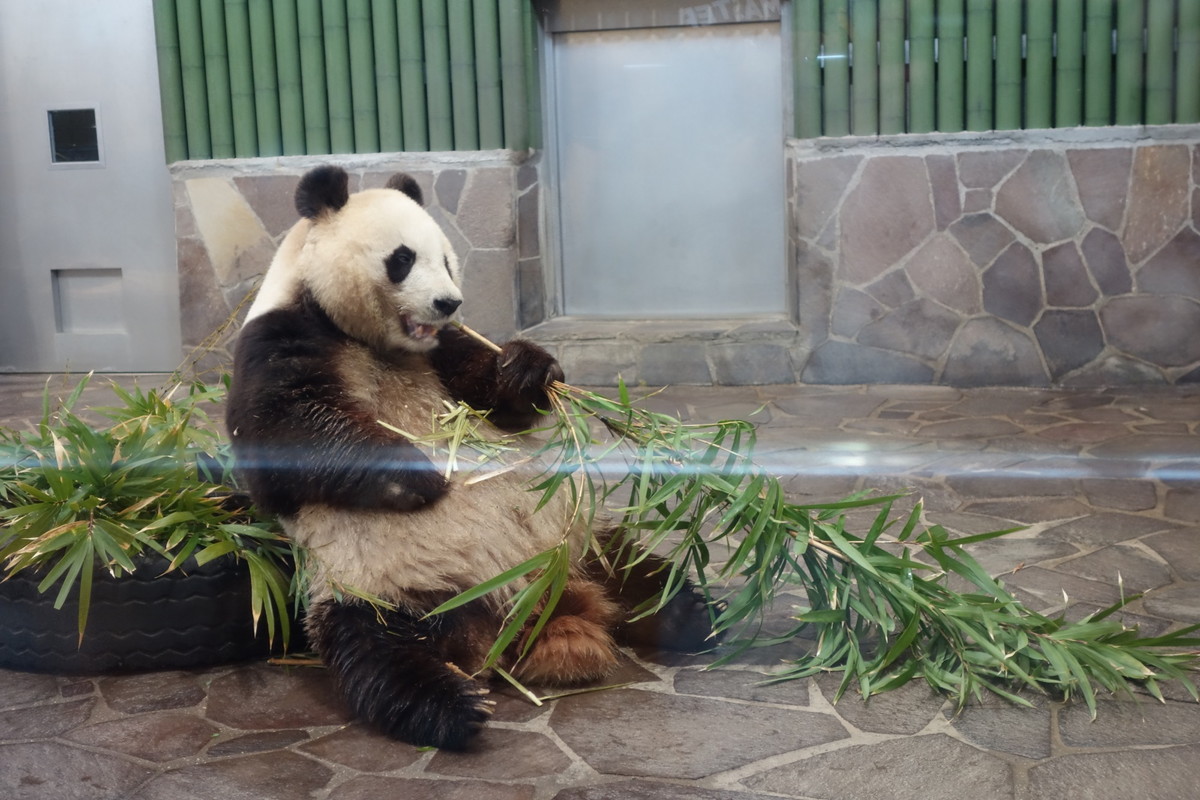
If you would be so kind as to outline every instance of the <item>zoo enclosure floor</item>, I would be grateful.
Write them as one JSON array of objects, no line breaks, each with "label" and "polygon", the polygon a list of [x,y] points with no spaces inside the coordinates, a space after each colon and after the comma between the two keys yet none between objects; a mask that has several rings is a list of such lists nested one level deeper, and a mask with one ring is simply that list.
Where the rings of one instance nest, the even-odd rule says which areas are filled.
[{"label": "zoo enclosure floor", "polygon": [[[1040,700],[1029,710],[990,700],[955,714],[952,705],[916,682],[865,703],[852,693],[832,703],[839,676],[766,685],[759,682],[793,651],[755,650],[727,667],[705,671],[706,658],[626,652],[618,688],[566,697],[538,707],[502,692],[494,720],[467,754],[427,751],[381,738],[346,718],[322,669],[253,663],[209,669],[116,676],[52,676],[0,670],[0,797],[45,800],[76,798],[382,798],[534,800],[761,800],[765,798],[1007,798],[1192,798],[1200,782],[1200,705],[1172,685],[1166,703],[1103,698],[1095,722],[1081,705]],[[906,491],[923,500],[926,519],[962,534],[1022,526],[1023,531],[976,547],[972,553],[1033,609],[1083,614],[1118,599],[1118,573],[1127,593],[1146,592],[1124,616],[1150,634],[1200,620],[1200,386],[1101,390],[961,389],[915,386],[767,386],[734,388],[672,387],[646,401],[649,406],[695,421],[745,417],[759,424],[759,462],[785,480],[792,500],[833,501],[857,490]],[[0,375],[0,423],[20,428],[39,416],[45,376]],[[82,403],[104,405],[112,399],[97,375]],[[54,392],[74,381],[51,378]]]}]

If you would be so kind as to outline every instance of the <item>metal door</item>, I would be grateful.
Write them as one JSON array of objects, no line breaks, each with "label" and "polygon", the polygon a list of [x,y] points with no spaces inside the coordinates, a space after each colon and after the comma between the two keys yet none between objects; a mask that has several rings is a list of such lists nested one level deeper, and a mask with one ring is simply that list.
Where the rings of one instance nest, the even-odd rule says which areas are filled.
[{"label": "metal door", "polygon": [[784,114],[781,41],[778,22],[565,33],[554,36],[553,60],[563,311],[571,315],[631,317],[732,316],[785,311]]},{"label": "metal door", "polygon": [[179,297],[171,188],[164,154],[151,0],[107,0],[97,3],[72,0],[0,2],[0,194],[0,371],[152,371],[173,369],[180,362]]}]

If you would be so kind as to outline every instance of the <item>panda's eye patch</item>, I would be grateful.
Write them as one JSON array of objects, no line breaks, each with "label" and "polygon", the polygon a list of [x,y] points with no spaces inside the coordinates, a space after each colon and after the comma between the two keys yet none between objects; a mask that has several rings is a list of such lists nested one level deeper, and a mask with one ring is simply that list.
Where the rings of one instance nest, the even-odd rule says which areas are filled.
[{"label": "panda's eye patch", "polygon": [[408,247],[402,245],[390,254],[385,262],[388,278],[393,283],[399,283],[407,277],[416,259],[416,253]]}]

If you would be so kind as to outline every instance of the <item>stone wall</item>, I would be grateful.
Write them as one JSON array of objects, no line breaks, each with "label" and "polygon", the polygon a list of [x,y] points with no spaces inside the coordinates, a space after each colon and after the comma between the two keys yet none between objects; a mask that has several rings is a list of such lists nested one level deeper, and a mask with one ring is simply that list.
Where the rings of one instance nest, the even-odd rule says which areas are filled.
[{"label": "stone wall", "polygon": [[537,157],[505,151],[183,162],[173,166],[184,348],[206,344],[206,364],[227,365],[230,335],[220,327],[244,313],[244,304],[296,216],[291,198],[300,174],[318,163],[337,162],[352,172],[352,189],[380,186],[396,170],[414,174],[465,266],[465,322],[499,340],[521,331],[555,351],[571,379],[579,383],[695,384],[815,383],[915,383],[956,385],[1079,386],[1200,382],[1200,126],[791,141],[787,150],[793,315],[758,319],[629,321],[554,318],[542,250],[543,200]]},{"label": "stone wall", "polygon": [[519,318],[540,321],[542,315],[540,269],[530,269],[530,264],[540,265],[538,190],[535,165],[506,150],[475,153],[310,157],[176,163],[171,167],[175,204],[180,281],[181,325],[185,352],[193,352],[201,367],[228,367],[233,332],[283,236],[298,218],[292,199],[300,175],[321,163],[337,163],[351,173],[351,191],[382,186],[395,171],[410,172],[422,187],[427,209],[445,230],[464,267],[464,321],[487,335],[504,340],[516,332]]},{"label": "stone wall", "polygon": [[790,212],[801,342],[796,356],[798,380],[810,383],[937,383],[951,385],[1077,386],[1200,382],[1200,127],[1172,126],[1155,129],[1094,129],[952,136],[911,136],[793,142],[789,149]]}]

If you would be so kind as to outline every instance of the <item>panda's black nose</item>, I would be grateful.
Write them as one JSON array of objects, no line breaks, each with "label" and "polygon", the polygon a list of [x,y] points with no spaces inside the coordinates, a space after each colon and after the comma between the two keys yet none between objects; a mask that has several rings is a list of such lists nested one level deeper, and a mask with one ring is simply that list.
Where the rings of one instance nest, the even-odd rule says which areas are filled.
[{"label": "panda's black nose", "polygon": [[454,313],[462,303],[460,299],[446,297],[448,298],[439,298],[433,301],[434,308],[442,315],[448,317]]}]

